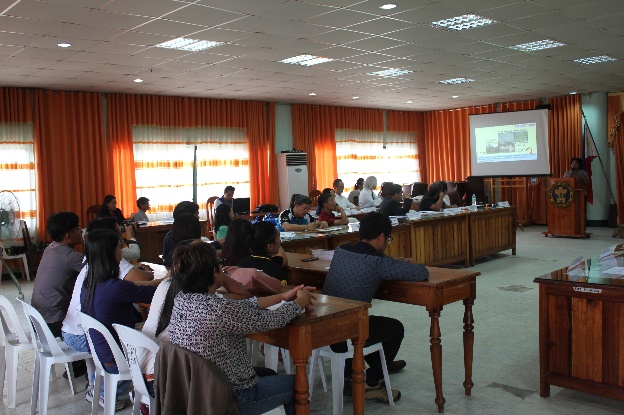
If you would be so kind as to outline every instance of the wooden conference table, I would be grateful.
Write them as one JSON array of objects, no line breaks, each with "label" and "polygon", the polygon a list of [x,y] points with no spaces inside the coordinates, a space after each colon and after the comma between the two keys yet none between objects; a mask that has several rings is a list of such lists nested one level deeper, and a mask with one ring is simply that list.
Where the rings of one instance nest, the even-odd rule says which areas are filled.
[{"label": "wooden conference table", "polygon": [[[463,384],[466,395],[470,395],[473,386],[472,375],[473,350],[474,338],[473,326],[474,322],[472,308],[476,295],[476,277],[481,273],[464,270],[456,270],[428,267],[430,275],[428,281],[419,282],[389,281],[382,283],[374,298],[408,304],[424,306],[428,312],[431,319],[430,332],[430,346],[432,366],[438,412],[444,412],[445,400],[442,389],[442,357],[441,334],[439,322],[440,314],[444,306],[461,300],[465,308],[463,319],[463,348],[465,372],[465,378]],[[307,254],[287,253],[288,259],[288,283],[294,285],[300,284],[313,285],[321,289],[330,264],[329,260],[320,260],[309,262],[301,262],[301,259],[311,257]]]},{"label": "wooden conference table", "polygon": [[[149,222],[147,225],[139,227],[135,237],[141,249],[141,255],[138,261],[148,263],[161,264],[162,262],[159,256],[163,251],[163,243],[166,235],[172,228],[173,221],[165,221],[163,222]],[[206,228],[207,222],[206,220],[200,220],[201,232],[201,236],[208,236]]]},{"label": "wooden conference table", "polygon": [[[392,235],[394,242],[388,246],[387,254],[394,257],[409,257],[424,265],[435,266],[461,262],[466,266],[475,266],[475,258],[508,250],[512,250],[512,255],[516,255],[516,244],[515,223],[516,207],[504,208],[482,209],[475,212],[467,212],[451,215],[437,215],[417,220],[405,222],[393,227]],[[282,245],[287,252],[310,253],[310,249],[334,249],[344,243],[355,242],[359,240],[358,232],[347,233],[347,227],[343,226],[341,230],[327,233],[315,231],[303,232],[296,232],[294,238],[282,239]]]},{"label": "wooden conference table", "polygon": [[624,268],[624,244],[606,248],[601,255],[538,277],[533,281],[539,284],[539,340],[540,362],[540,397],[549,397],[551,385],[573,389],[614,399],[624,400]]}]

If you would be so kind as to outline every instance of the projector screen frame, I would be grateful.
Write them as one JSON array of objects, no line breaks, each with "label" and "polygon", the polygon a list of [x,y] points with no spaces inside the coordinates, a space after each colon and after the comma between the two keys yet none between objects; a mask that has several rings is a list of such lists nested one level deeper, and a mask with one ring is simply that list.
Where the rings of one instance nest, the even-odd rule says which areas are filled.
[{"label": "projector screen frame", "polygon": [[[548,139],[548,109],[539,109],[498,113],[480,114],[469,115],[471,176],[478,177],[517,177],[552,176],[549,156]],[[496,150],[490,156],[486,155],[491,147]],[[500,151],[501,145],[505,145],[507,151]],[[525,130],[526,138],[522,138]]]}]

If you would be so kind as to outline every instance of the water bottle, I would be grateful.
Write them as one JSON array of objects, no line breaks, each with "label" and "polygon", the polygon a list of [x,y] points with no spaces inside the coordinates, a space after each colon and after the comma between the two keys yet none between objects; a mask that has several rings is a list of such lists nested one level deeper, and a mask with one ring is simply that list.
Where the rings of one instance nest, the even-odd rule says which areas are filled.
[{"label": "water bottle", "polygon": [[477,202],[476,198],[476,194],[473,194],[472,197],[472,205],[475,206],[476,206]]}]

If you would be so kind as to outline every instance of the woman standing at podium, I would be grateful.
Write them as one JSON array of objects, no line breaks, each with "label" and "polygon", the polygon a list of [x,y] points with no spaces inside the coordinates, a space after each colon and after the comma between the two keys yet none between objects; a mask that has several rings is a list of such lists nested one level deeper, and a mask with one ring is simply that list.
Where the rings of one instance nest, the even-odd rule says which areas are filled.
[{"label": "woman standing at podium", "polygon": [[585,186],[589,185],[590,181],[589,177],[586,171],[580,169],[582,161],[580,158],[575,157],[570,160],[570,169],[564,173],[563,178],[574,178],[579,181]]}]

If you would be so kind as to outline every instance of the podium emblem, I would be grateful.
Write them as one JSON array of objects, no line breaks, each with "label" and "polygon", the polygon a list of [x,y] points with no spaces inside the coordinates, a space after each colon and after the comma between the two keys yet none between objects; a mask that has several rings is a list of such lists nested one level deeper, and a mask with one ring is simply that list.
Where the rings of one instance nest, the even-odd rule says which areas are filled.
[{"label": "podium emblem", "polygon": [[566,182],[561,181],[557,181],[552,184],[549,194],[550,201],[555,207],[562,208],[568,207],[572,203],[574,199],[574,190],[572,186]]},{"label": "podium emblem", "polygon": [[531,176],[529,180],[529,184],[532,186],[537,186],[540,182],[540,177],[536,176]]}]

